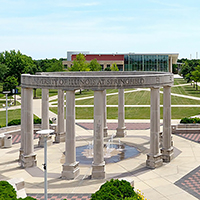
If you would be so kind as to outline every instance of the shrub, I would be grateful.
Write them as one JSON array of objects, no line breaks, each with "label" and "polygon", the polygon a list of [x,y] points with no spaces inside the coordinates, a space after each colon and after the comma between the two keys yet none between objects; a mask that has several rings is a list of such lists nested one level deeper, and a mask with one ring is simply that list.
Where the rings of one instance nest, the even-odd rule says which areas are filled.
[{"label": "shrub", "polygon": [[6,199],[4,200],[16,200],[17,198],[16,192],[12,185],[11,185],[6,181],[0,181],[0,199],[2,200]]},{"label": "shrub", "polygon": [[12,121],[8,122],[8,126],[16,125],[20,125],[21,123],[21,119],[13,119],[15,120],[10,120]]},{"label": "shrub", "polygon": [[[21,123],[21,119],[13,119],[15,120],[11,120],[8,124],[8,126],[16,125],[20,125]],[[41,124],[41,119],[39,118],[34,118],[34,124]],[[52,124],[53,123],[52,120],[49,120],[49,123]],[[1,125],[0,127],[1,129]]]},{"label": "shrub", "polygon": [[36,200],[36,199],[31,197],[21,198],[17,199],[17,195],[15,190],[11,184],[10,184],[6,181],[0,181],[0,200]]},{"label": "shrub", "polygon": [[196,118],[190,118],[184,117],[186,118],[182,118],[180,122],[181,123],[200,123],[200,118],[194,117]]},{"label": "shrub", "polygon": [[101,188],[90,197],[92,197],[91,200],[114,200],[123,199],[132,200],[137,199],[142,200],[143,198],[135,192],[133,188],[130,184],[130,183],[124,180],[119,181],[117,178],[116,180],[110,179],[112,180],[108,181],[100,187]]}]

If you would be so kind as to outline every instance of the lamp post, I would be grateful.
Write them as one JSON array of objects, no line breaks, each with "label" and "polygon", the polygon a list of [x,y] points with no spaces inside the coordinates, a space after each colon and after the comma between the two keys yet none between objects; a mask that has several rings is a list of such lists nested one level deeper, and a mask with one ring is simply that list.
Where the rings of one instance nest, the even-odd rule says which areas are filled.
[{"label": "lamp post", "polygon": [[48,188],[47,181],[47,141],[49,134],[54,132],[54,130],[50,129],[44,129],[46,130],[42,130],[35,132],[38,134],[44,137],[44,162],[43,166],[44,172],[44,192],[45,200],[49,199],[48,198],[47,189]]},{"label": "lamp post", "polygon": [[8,124],[8,101],[7,97],[10,92],[11,91],[3,91],[3,94],[7,95],[6,96],[6,107],[5,105],[6,111],[6,128]]}]

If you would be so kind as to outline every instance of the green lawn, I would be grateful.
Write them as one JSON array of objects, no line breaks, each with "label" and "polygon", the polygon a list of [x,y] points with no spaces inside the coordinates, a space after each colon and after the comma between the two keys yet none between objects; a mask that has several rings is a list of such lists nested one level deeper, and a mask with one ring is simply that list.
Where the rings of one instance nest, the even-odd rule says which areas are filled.
[{"label": "green lawn", "polygon": [[[14,110],[8,110],[8,122],[14,119],[21,119],[21,109],[18,109]],[[5,126],[6,124],[6,111],[1,111],[0,114],[0,124],[1,126]]]},{"label": "green lawn", "polygon": [[185,79],[175,78],[174,81],[174,85],[187,84],[187,81],[183,80]]},{"label": "green lawn", "polygon": [[[136,108],[125,108],[125,118],[128,119],[150,119],[150,108],[138,108],[134,107]],[[180,119],[184,117],[192,116],[200,114],[200,108],[174,108],[174,106],[171,110],[172,114],[172,119]],[[76,119],[93,119],[94,112],[94,109],[90,107],[90,108],[81,107],[75,109]],[[117,108],[112,108],[108,107],[107,110],[107,118],[110,119],[117,119],[118,117],[118,112]],[[49,109],[53,112],[57,114],[57,108],[53,107],[52,107]],[[163,108],[160,108],[160,117],[162,120],[163,116]]]},{"label": "green lawn", "polygon": [[[138,92],[125,93],[125,105],[150,105],[150,91],[136,91]],[[150,108],[140,108],[134,107],[136,108],[125,108],[125,119],[150,119]],[[191,108],[172,108],[172,119],[179,119],[184,117],[188,117],[200,114],[200,108],[195,107]],[[200,91],[196,91],[191,85],[186,85],[188,86],[172,87],[172,93],[182,94],[187,95],[193,96],[200,97]],[[76,109],[76,119],[93,119],[93,108],[87,108],[81,107]],[[181,97],[171,96],[172,105],[198,105],[200,102],[199,100],[186,99]],[[107,108],[107,113],[108,119],[117,119],[118,115],[118,108]],[[9,121],[20,118],[22,112],[18,109],[19,110],[9,110]],[[94,96],[94,92],[91,90],[83,90],[81,95],[78,91],[76,94],[76,99],[89,96]],[[118,95],[107,96],[107,105],[118,105]],[[76,101],[76,105],[93,105],[94,98],[90,98],[92,99],[80,100]],[[5,111],[0,111],[0,125],[5,125]],[[175,79],[173,83],[176,85],[188,83],[182,79]],[[57,95],[57,90],[49,90],[49,96]],[[107,90],[107,94],[112,93],[118,93],[118,89],[113,89],[111,90]],[[37,89],[37,97],[41,97],[41,89]],[[160,104],[163,105],[163,94],[160,94]],[[50,110],[57,113],[57,107],[50,107]],[[2,104],[6,101],[0,101],[0,108],[2,108]],[[133,90],[134,89],[128,89],[124,91]],[[58,100],[54,100],[56,105]],[[162,117],[162,109],[161,107],[161,119]],[[20,88],[18,89],[19,93],[20,93]]]},{"label": "green lawn", "polygon": [[[125,95],[125,105],[150,105],[150,91],[137,91],[139,92],[135,92],[127,93]],[[198,100],[188,99],[180,97],[172,96],[171,97],[171,101],[172,105],[196,105],[200,104],[200,101]],[[113,95],[111,96],[107,96],[107,105],[118,105],[118,95]],[[92,98],[93,99],[88,99],[76,101],[76,105],[93,105],[94,103],[94,99]],[[162,106],[163,102],[163,94],[160,94],[160,103]]]}]

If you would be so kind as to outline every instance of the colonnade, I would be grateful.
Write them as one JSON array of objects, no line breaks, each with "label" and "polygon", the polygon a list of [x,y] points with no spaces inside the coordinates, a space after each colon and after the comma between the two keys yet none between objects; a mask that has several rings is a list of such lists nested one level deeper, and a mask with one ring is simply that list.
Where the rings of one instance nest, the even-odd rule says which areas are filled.
[{"label": "colonnade", "polygon": [[[163,86],[163,93],[163,137],[162,148],[159,147],[160,121],[160,87],[151,87],[151,106],[150,110],[151,114],[150,118],[150,150],[146,162],[147,167],[154,168],[161,166],[163,162],[170,162],[173,154],[173,149],[171,135],[171,86]],[[66,135],[64,132],[64,90],[58,90],[58,110],[56,142],[60,142],[65,140],[65,162],[62,169],[62,177],[68,179],[72,179],[79,175],[79,163],[76,159],[75,128],[75,90],[66,91]],[[106,90],[94,90],[94,156],[92,166],[92,178],[96,179],[105,178],[105,163],[103,153],[103,137],[107,136],[107,125],[106,120],[107,116],[106,109]],[[34,153],[33,142],[33,92],[31,88],[22,88],[21,91],[22,104],[21,115],[21,139],[20,158],[21,166],[25,168],[28,167],[32,167],[36,165],[36,154]],[[125,104],[124,97],[124,89],[119,89],[118,94],[118,125],[116,133],[116,137],[124,137],[126,128],[124,121],[125,117],[124,104]],[[48,89],[42,89],[42,129],[49,129],[49,100]],[[42,138],[40,138],[39,143],[42,143]],[[50,142],[51,138],[49,138]]]}]

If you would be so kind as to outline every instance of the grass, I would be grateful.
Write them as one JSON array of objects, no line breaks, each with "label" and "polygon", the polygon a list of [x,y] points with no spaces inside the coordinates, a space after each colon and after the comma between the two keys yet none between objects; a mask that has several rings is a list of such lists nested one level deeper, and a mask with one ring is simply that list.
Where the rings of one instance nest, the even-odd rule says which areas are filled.
[{"label": "grass", "polygon": [[200,97],[200,86],[198,91],[197,89],[196,91],[196,87],[195,89],[194,87],[190,85],[186,85],[186,86],[179,87],[175,87],[171,89],[172,94],[173,93],[185,95],[197,97]]},{"label": "grass", "polygon": [[[150,91],[136,91],[138,92],[125,93],[125,105],[150,105]],[[139,108],[135,107],[133,108],[125,108],[125,119],[150,119],[150,108]],[[200,114],[200,108],[195,107],[185,108],[181,107],[177,108],[172,107],[172,119],[180,119],[180,118],[192,116]],[[187,86],[172,87],[172,93],[182,94],[192,96],[200,97],[200,92],[195,90],[191,85],[185,85]],[[76,119],[93,119],[94,109],[92,108],[87,108],[81,107],[75,109],[76,115]],[[172,105],[198,105],[200,102],[199,100],[188,99],[180,97],[171,96]],[[109,107],[107,109],[107,119],[118,119],[118,109]],[[20,109],[16,110],[9,110],[8,114],[9,120],[17,119],[21,117],[21,113]],[[115,95],[107,96],[107,105],[118,105],[118,94]],[[80,98],[94,95],[94,91],[90,90],[83,90],[81,96],[79,92],[75,94],[77,99]],[[92,98],[90,99],[76,101],[76,105],[93,105],[94,99]],[[0,125],[5,125],[5,111],[0,111]],[[182,79],[175,79],[174,82],[175,85],[178,85],[188,83]],[[111,89],[107,90],[107,94],[112,93],[118,93],[118,89]],[[57,95],[57,90],[49,90],[49,96]],[[51,111],[57,114],[57,107],[50,107]],[[41,89],[37,89],[37,97],[41,97]],[[160,94],[160,104],[163,105],[163,94]],[[0,107],[1,109],[3,102],[5,105],[5,101],[0,101]],[[161,115],[162,120],[162,116],[163,108],[160,109]],[[20,93],[20,88],[18,89],[19,93]],[[53,100],[56,102],[57,105],[57,100]],[[126,90],[132,90],[131,88]]]},{"label": "grass", "polygon": [[187,83],[188,82],[183,79],[177,78],[175,79],[174,80],[174,85],[187,84]]},{"label": "grass", "polygon": [[[125,108],[125,118],[128,119],[150,119],[150,108],[138,108],[134,107],[136,108]],[[171,110],[172,119],[180,119],[184,117],[192,116],[197,115],[200,113],[200,108],[174,108],[174,106]],[[75,111],[76,119],[93,119],[94,111],[94,109],[92,108],[78,107],[80,108],[76,108]],[[117,108],[112,108],[108,107],[107,110],[107,119],[118,119],[118,112]],[[160,108],[160,119],[163,119],[163,108]],[[57,114],[57,108],[53,107],[51,107],[50,110],[55,113]]]},{"label": "grass", "polygon": [[[150,91],[137,91],[139,92],[135,92],[127,93],[125,95],[125,105],[150,105]],[[172,105],[198,105],[200,102],[199,100],[188,99],[181,97],[171,96],[171,101]],[[111,96],[107,96],[107,105],[118,105],[118,95],[113,95]],[[94,100],[92,97],[91,99],[87,99],[78,101],[76,101],[76,105],[92,105],[94,104]],[[160,94],[160,103],[162,106],[163,102],[163,94]]]},{"label": "grass", "polygon": [[[17,109],[15,110],[8,110],[8,122],[9,122],[15,119],[21,119],[21,109]],[[0,124],[2,127],[6,126],[6,111],[0,111]],[[35,114],[34,117],[34,118],[38,118]]]},{"label": "grass", "polygon": [[[8,110],[8,122],[13,120],[14,119],[21,119],[21,109],[17,109],[15,110]],[[0,114],[0,124],[1,126],[5,126],[6,124],[6,111],[1,111]]]},{"label": "grass", "polygon": [[[3,104],[7,105],[6,104],[6,101],[4,100],[0,100],[0,108],[3,108]],[[14,107],[14,102],[13,98],[11,102],[9,98],[8,102],[8,106],[12,101],[13,103],[12,107],[13,105]],[[22,105],[20,103],[16,101],[16,106],[18,105]]]}]

